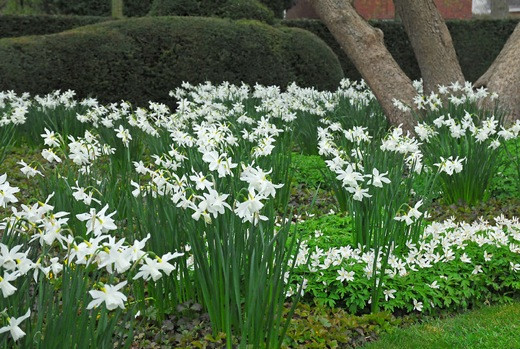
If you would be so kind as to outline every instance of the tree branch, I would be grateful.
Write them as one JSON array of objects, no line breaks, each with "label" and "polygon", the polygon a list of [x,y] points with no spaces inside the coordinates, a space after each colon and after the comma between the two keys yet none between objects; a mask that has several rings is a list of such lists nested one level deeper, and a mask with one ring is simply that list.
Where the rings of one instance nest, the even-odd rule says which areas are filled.
[{"label": "tree branch", "polygon": [[406,32],[409,38],[419,65],[424,84],[424,89],[426,93],[436,91],[439,85],[446,86],[456,81],[463,83],[465,80],[455,51],[450,33],[446,25],[433,0],[394,0],[396,11],[402,20]]},{"label": "tree branch", "polygon": [[403,111],[394,106],[393,99],[397,99],[408,105],[413,106],[413,99],[416,93],[411,81],[404,73],[386,48],[384,44],[382,31],[376,29],[367,23],[356,11],[350,1],[344,0],[309,0],[318,14],[342,48],[351,60],[374,93],[391,124],[396,125],[402,124],[403,128],[412,132],[415,121],[411,111]]},{"label": "tree branch", "polygon": [[476,87],[487,87],[490,92],[496,92],[498,96],[499,107],[508,113],[507,120],[512,121],[520,119],[520,24],[519,22],[498,56],[493,63],[483,75],[479,78],[475,84]]}]

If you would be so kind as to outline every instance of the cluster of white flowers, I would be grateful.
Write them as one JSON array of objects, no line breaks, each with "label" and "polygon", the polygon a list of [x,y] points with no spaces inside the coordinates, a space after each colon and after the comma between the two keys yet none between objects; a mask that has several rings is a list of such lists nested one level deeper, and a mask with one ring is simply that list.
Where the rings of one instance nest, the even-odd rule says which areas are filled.
[{"label": "cluster of white flowers", "polygon": [[403,215],[399,215],[393,218],[398,221],[404,221],[407,225],[411,225],[412,224],[424,214],[418,210],[422,205],[424,201],[420,200],[413,206],[415,207],[410,207],[407,213]]},{"label": "cluster of white flowers", "polygon": [[[458,139],[469,134],[475,137],[476,141],[480,143],[490,140],[490,144],[489,147],[495,149],[500,145],[498,138],[499,137],[491,138],[493,136],[497,136],[499,122],[492,116],[481,121],[481,125],[476,125],[474,116],[467,112],[465,114],[460,121],[452,118],[450,114],[440,116],[433,121],[433,125],[423,122],[415,126],[415,131],[418,137],[423,141],[429,142],[434,137],[439,134],[439,130],[444,127],[449,130],[451,137]],[[504,129],[503,135],[507,137],[508,133]]]},{"label": "cluster of white flowers", "polygon": [[[99,270],[103,269],[110,275],[119,279],[134,266],[139,268],[133,279],[140,279],[157,281],[163,274],[170,275],[175,268],[171,261],[185,254],[179,252],[167,253],[160,257],[145,250],[145,245],[150,235],[141,240],[136,240],[129,245],[124,238],[119,239],[109,234],[118,228],[113,218],[116,212],[106,213],[109,209],[107,204],[99,211],[91,207],[89,212],[75,216],[80,221],[85,221],[87,234],[92,236],[84,239],[74,235],[68,224],[69,220],[69,212],[54,212],[54,207],[49,203],[54,195],[49,196],[45,202],[38,202],[29,206],[21,203],[20,209],[9,205],[18,201],[14,195],[20,189],[10,186],[5,174],[0,177],[0,188],[2,207],[12,209],[12,215],[0,222],[0,234],[13,235],[27,235],[30,243],[11,247],[0,243],[0,268],[3,272],[0,276],[0,289],[3,298],[14,295],[17,289],[12,283],[17,279],[31,276],[37,283],[41,272],[46,278],[56,278],[62,271],[65,266],[95,265]],[[88,304],[87,310],[104,303],[108,310],[125,307],[126,296],[120,291],[128,281],[123,281],[114,286],[98,283],[100,289],[89,291],[94,300]],[[9,331],[15,341],[21,338],[26,334],[18,327],[19,323],[29,317],[30,313],[18,318],[10,318],[9,325],[1,328],[0,333]],[[47,251],[35,260],[29,259],[29,252],[36,241],[38,243],[37,250],[41,248]],[[85,202],[86,189],[77,186],[74,197]],[[90,193],[90,200],[99,203]],[[56,249],[52,254],[48,253],[49,249]]]},{"label": "cluster of white flowers", "polygon": [[454,160],[452,156],[451,155],[448,159],[444,159],[443,157],[440,158],[442,162],[434,164],[435,167],[436,165],[439,169],[439,172],[444,172],[450,176],[454,173],[459,173],[462,171],[463,167],[462,162],[466,160],[466,158],[460,159],[457,156]]},{"label": "cluster of white flowers", "polygon": [[7,174],[4,174],[0,176],[0,207],[5,208],[6,208],[8,203],[14,203],[18,201],[18,199],[13,195],[20,191],[17,187],[12,187],[8,181],[7,180]]},{"label": "cluster of white flowers", "polygon": [[405,155],[405,161],[410,170],[416,173],[421,173],[423,169],[423,155],[420,149],[420,143],[413,137],[409,134],[404,134],[403,130],[399,127],[393,129],[391,133],[384,138],[380,149],[384,151],[389,151]]},{"label": "cluster of white flowers", "polygon": [[53,92],[44,96],[35,96],[34,99],[37,104],[37,108],[41,110],[54,110],[58,108],[72,109],[76,107],[78,103],[74,98],[76,94],[74,90],[68,90],[62,93],[59,89]]},{"label": "cluster of white flowers", "polygon": [[[459,106],[468,103],[479,103],[488,98],[492,101],[499,96],[495,93],[489,93],[486,88],[482,87],[477,89],[469,82],[465,82],[463,86],[459,82],[455,82],[447,86],[438,86],[438,93],[432,92],[428,95],[424,95],[423,84],[422,80],[412,82],[418,94],[413,100],[414,108],[418,110],[423,110],[436,111],[442,108],[445,104],[449,103],[455,106]],[[398,109],[404,111],[408,111],[412,108],[401,101],[394,99],[392,104]]]},{"label": "cluster of white flowers", "polygon": [[0,127],[2,127],[11,124],[17,125],[24,124],[26,120],[29,109],[31,105],[31,102],[29,98],[29,94],[26,93],[20,96],[19,96],[13,91],[8,91],[6,92],[0,91],[0,111],[2,112],[0,115]]},{"label": "cluster of white flowers", "polygon": [[[281,114],[273,112],[274,105],[262,105],[261,108],[271,109],[258,119],[247,115],[242,100],[248,97],[248,91],[244,86],[240,89],[232,85],[215,87],[209,84],[196,86],[185,84],[183,89],[179,88],[173,95],[181,97],[179,110],[170,117],[158,118],[158,123],[167,130],[171,137],[172,143],[168,152],[152,155],[153,163],[134,162],[135,169],[141,176],[141,183],[133,182],[135,196],[150,194],[154,196],[169,195],[174,203],[180,208],[193,210],[192,218],[198,220],[202,217],[207,224],[211,223],[213,218],[230,210],[245,222],[257,223],[267,218],[260,213],[264,205],[264,201],[276,195],[276,190],[283,184],[274,184],[267,178],[272,170],[267,171],[253,164],[237,164],[229,154],[238,154],[250,151],[255,159],[270,156],[275,147],[276,139],[285,131],[276,126],[277,120],[283,120]],[[217,182],[236,176],[248,186],[245,201],[238,200],[234,193],[227,193],[217,190]],[[229,108],[223,104],[229,97],[235,103]],[[175,171],[183,167],[185,175],[178,176]],[[190,161],[195,157],[200,157],[203,163]]]},{"label": "cluster of white flowers", "polygon": [[[370,143],[372,138],[368,133],[366,128],[360,127],[344,130],[339,123],[332,123],[324,128],[318,128],[318,138],[319,154],[327,158],[326,163],[329,169],[337,175],[337,179],[341,182],[346,191],[353,194],[353,199],[360,201],[371,196],[369,188],[381,188],[392,181],[386,177],[389,171],[382,172],[378,169],[374,167],[370,168],[365,168],[364,161],[364,152],[360,146],[363,143]],[[382,142],[380,149],[385,152],[392,152],[403,154],[405,162],[410,168],[416,172],[420,172],[422,168],[422,155],[419,149],[419,143],[413,138],[408,135],[403,135],[402,128],[395,128]],[[350,143],[350,147],[346,148],[339,146],[335,139],[341,139],[346,140]]]},{"label": "cluster of white flowers", "polygon": [[[90,174],[95,165],[117,152],[103,135],[110,134],[119,145],[128,148],[143,135],[161,139],[161,146],[148,148],[147,156],[133,163],[138,178],[131,182],[134,196],[167,197],[177,207],[187,211],[194,220],[210,224],[220,215],[231,213],[247,224],[256,224],[269,218],[265,216],[265,204],[274,198],[284,183],[275,183],[270,158],[287,133],[292,132],[293,122],[301,112],[323,118],[333,113],[346,99],[354,109],[362,110],[376,99],[364,82],[353,82],[342,80],[338,91],[330,92],[290,85],[283,93],[278,87],[235,85],[224,83],[217,86],[207,83],[195,86],[187,83],[169,94],[179,102],[175,113],[163,104],[150,102],[148,108],[135,108],[125,102],[102,106],[94,99],[75,100],[73,91],[57,92],[41,97],[18,96],[13,92],[0,92],[0,126],[24,124],[32,108],[51,116],[59,108],[68,111],[66,115],[92,127],[81,136],[63,136],[48,127],[41,136],[46,147],[41,154],[48,162],[58,164],[69,160],[79,167],[79,174]],[[17,291],[13,281],[31,274],[33,279],[59,275],[67,265],[94,265],[119,281],[115,285],[98,283],[90,293],[93,299],[88,305],[89,309],[104,303],[107,309],[124,308],[127,299],[123,292],[128,281],[123,276],[135,266],[137,270],[133,278],[154,281],[173,272],[174,266],[171,262],[185,253],[169,252],[160,257],[144,250],[150,236],[130,242],[112,235],[117,231],[116,212],[96,198],[96,188],[82,187],[77,181],[71,188],[74,199],[88,206],[87,211],[70,218],[68,212],[53,212],[52,197],[29,206],[12,207],[13,216],[3,222],[0,228],[6,234],[28,234],[32,245],[57,249],[53,257],[43,256],[34,261],[28,257],[28,245],[9,247],[0,243],[0,288],[3,297],[9,297]],[[495,227],[482,222],[469,225],[449,221],[428,226],[418,245],[409,244],[407,256],[390,255],[388,270],[382,271],[390,277],[400,276],[442,262],[450,262],[469,240],[481,245],[508,246],[512,252],[519,253],[520,227],[518,221],[499,218]],[[327,158],[327,165],[355,201],[370,200],[375,191],[392,184],[388,171],[367,165],[368,154],[362,146],[376,142],[364,127],[343,128],[341,124],[324,118],[318,130],[319,153]],[[460,122],[448,115],[437,118],[432,125],[420,122],[415,129],[418,140],[396,127],[381,141],[380,151],[402,155],[410,173],[419,173],[423,170],[421,142],[428,142],[438,134],[440,128],[447,127],[454,138],[461,138],[469,131],[480,142],[490,140],[490,147],[497,148],[499,136],[506,140],[520,136],[520,121],[507,129],[499,129],[497,119],[489,118],[477,126],[468,112]],[[337,270],[339,282],[349,282],[361,277],[370,278],[380,272],[382,255],[351,246],[332,248],[326,251],[303,244],[295,263],[302,269],[310,258],[308,272],[318,273],[328,269]],[[485,90],[474,91],[469,85],[452,84],[448,87],[441,87],[439,92],[456,105],[489,97]],[[4,174],[0,179],[0,208],[17,202],[18,188],[12,187]],[[410,226],[422,216],[420,199],[413,207],[404,202],[405,211],[392,218]],[[446,99],[436,94],[417,97],[414,102],[417,109],[438,110]],[[18,325],[31,315],[29,310],[24,316],[9,319],[8,326],[0,328],[0,333],[9,331],[15,341],[25,335]],[[461,172],[464,159],[450,157],[437,164],[438,170],[450,174]],[[69,225],[69,219],[84,221],[87,238],[74,237]],[[38,169],[21,160],[21,171],[28,177],[43,175]],[[385,299],[392,299],[397,290],[388,289],[383,292]],[[395,107],[407,111],[410,107],[394,100]],[[347,149],[339,146],[338,138],[351,143]],[[364,271],[361,276],[351,267],[361,264]],[[424,305],[414,299],[414,308],[420,311]],[[443,280],[436,280],[429,287],[439,288]],[[465,263],[472,263],[465,253],[459,259]],[[511,263],[511,270],[520,271],[520,265]],[[474,273],[482,273],[482,265],[476,265]],[[488,261],[493,257],[484,250],[484,258]],[[193,267],[193,256],[189,256],[188,266]],[[420,83],[416,83],[417,90],[422,93]],[[310,283],[305,279],[303,289]]]},{"label": "cluster of white flowers", "polygon": [[508,128],[507,129],[502,126],[500,132],[499,130],[498,135],[504,139],[506,141],[511,139],[518,138],[520,135],[520,120],[516,120],[514,124]]},{"label": "cluster of white flowers", "polygon": [[[492,225],[485,221],[477,221],[470,224],[465,222],[457,223],[450,219],[441,223],[435,222],[426,227],[423,235],[417,244],[407,243],[408,251],[405,255],[390,254],[384,274],[389,278],[402,277],[423,269],[432,268],[439,263],[449,263],[458,259],[464,263],[474,264],[464,251],[470,241],[481,247],[483,257],[485,262],[490,262],[494,256],[487,251],[492,247],[504,248],[516,254],[520,254],[520,222],[517,218],[509,219],[501,216],[495,218],[496,225]],[[357,278],[371,279],[374,274],[374,250],[364,251],[360,247],[356,248],[349,246],[331,247],[326,251],[317,247],[311,250],[304,242],[294,262],[301,272],[309,278],[308,273],[314,273],[313,282],[319,283],[324,271],[332,270],[338,273],[337,280],[344,282],[352,281]],[[443,285],[444,281],[442,277],[438,280],[434,280],[430,287],[437,289]],[[396,290],[383,290],[386,300],[393,298]],[[481,273],[484,265],[475,263],[473,274]],[[510,262],[510,269],[514,272],[520,272],[520,266]],[[382,267],[381,254],[375,264],[379,274]],[[296,287],[292,286],[288,296],[293,294]],[[422,307],[418,310],[414,303],[415,310],[421,311]]]}]

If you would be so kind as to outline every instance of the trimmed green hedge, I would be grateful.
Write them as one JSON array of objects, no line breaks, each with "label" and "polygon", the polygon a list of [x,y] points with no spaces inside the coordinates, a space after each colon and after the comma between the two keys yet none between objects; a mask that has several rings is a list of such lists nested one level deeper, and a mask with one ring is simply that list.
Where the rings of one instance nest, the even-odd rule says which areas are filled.
[{"label": "trimmed green hedge", "polygon": [[512,19],[510,20],[483,20],[461,21],[451,21],[447,22],[463,72],[467,80],[474,82],[488,69],[500,52],[507,40],[514,30],[520,19]]},{"label": "trimmed green hedge", "polygon": [[[497,56],[518,22],[518,18],[508,20],[473,20],[447,21],[447,25],[451,33],[456,51],[464,74],[467,80],[474,82],[485,72]],[[390,52],[407,75],[413,79],[420,79],[420,71],[408,38],[401,24],[393,21],[370,22],[384,32],[385,43]],[[360,79],[360,75],[353,65],[343,52],[324,24],[318,20],[287,20],[282,23],[290,27],[296,27],[309,30],[324,40],[338,56],[346,77],[353,79]]]},{"label": "trimmed green hedge", "polygon": [[78,16],[54,16],[40,15],[36,16],[12,15],[0,15],[0,38],[33,35],[40,35],[56,33],[74,28],[110,20],[112,18],[106,17],[102,17],[86,16],[82,17]]},{"label": "trimmed green hedge", "polygon": [[285,86],[293,81],[302,86],[314,86],[319,89],[335,89],[343,75],[337,58],[328,46],[316,36],[304,30],[285,27],[276,28],[256,21],[232,21],[214,18],[190,17],[150,17],[144,18],[113,21],[78,28],[58,34],[0,39],[0,90],[26,91],[35,94],[44,94],[56,89],[74,89],[80,98],[91,94],[104,102],[128,100],[139,105],[146,105],[149,100],[172,104],[168,92],[186,81],[199,84],[205,81],[222,82],[275,85]]}]

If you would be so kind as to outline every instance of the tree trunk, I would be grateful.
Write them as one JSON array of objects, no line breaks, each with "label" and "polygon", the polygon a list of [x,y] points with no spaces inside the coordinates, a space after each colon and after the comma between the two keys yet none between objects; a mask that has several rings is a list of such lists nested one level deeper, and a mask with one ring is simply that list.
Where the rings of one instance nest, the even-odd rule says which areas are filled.
[{"label": "tree trunk", "polygon": [[325,0],[309,0],[314,8],[342,48],[351,60],[377,98],[391,124],[396,125],[402,124],[403,128],[413,132],[414,118],[411,111],[403,111],[393,105],[393,99],[397,99],[410,106],[414,107],[413,100],[416,93],[411,81],[404,73],[384,45],[382,31],[371,26],[358,14],[349,1]]},{"label": "tree trunk", "polygon": [[498,96],[499,107],[507,111],[508,115],[507,120],[512,121],[520,119],[520,24],[519,22],[498,56],[490,67],[478,80],[475,84],[476,87],[487,87],[490,92],[496,92]]},{"label": "tree trunk", "polygon": [[439,85],[446,86],[456,81],[463,83],[465,80],[455,51],[450,33],[433,0],[394,0],[396,11],[401,19],[417,59],[423,80],[425,93],[436,91]]},{"label": "tree trunk", "polygon": [[508,16],[509,14],[509,5],[507,0],[490,0],[491,16],[494,19],[502,19]]}]

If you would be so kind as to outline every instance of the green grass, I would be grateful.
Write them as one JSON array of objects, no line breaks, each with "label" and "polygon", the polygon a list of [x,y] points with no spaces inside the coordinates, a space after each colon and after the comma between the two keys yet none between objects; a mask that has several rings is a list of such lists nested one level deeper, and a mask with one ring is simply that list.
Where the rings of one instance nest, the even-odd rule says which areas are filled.
[{"label": "green grass", "polygon": [[295,153],[292,154],[292,170],[293,182],[304,185],[309,188],[316,188],[319,186],[323,189],[330,189],[330,183],[327,183],[323,175],[324,172],[329,171],[324,161],[320,156],[314,155],[306,155]]},{"label": "green grass", "polygon": [[331,247],[344,246],[351,245],[353,240],[352,235],[353,228],[352,218],[342,213],[337,213],[339,214],[329,215],[315,216],[306,220],[298,225],[298,229],[300,233],[301,238],[306,241],[309,247],[314,248],[315,246],[327,250]]},{"label": "green grass", "polygon": [[501,198],[520,197],[520,180],[519,176],[520,172],[520,138],[509,140],[500,148],[500,155],[502,163],[497,174],[493,178],[490,184],[490,193],[492,197]]},{"label": "green grass", "polygon": [[[6,173],[8,177],[7,179],[11,186],[17,186],[21,191],[15,195],[22,203],[34,203],[36,199],[42,199],[38,190],[39,176],[28,179],[20,170],[21,166],[17,163],[22,160],[29,164],[44,164],[45,171],[51,167],[40,155],[39,150],[18,146],[14,146],[6,152],[6,156],[4,161],[0,162],[0,175]],[[0,207],[0,219],[5,217],[11,213],[11,209],[5,209]],[[40,166],[38,169],[43,171]]]},{"label": "green grass", "polygon": [[520,303],[516,302],[508,305],[492,306],[483,308],[445,319],[437,319],[428,321],[419,325],[415,325],[408,328],[398,329],[391,333],[383,335],[379,340],[364,347],[368,349],[387,348],[433,348],[437,349],[442,348],[520,348]]}]

